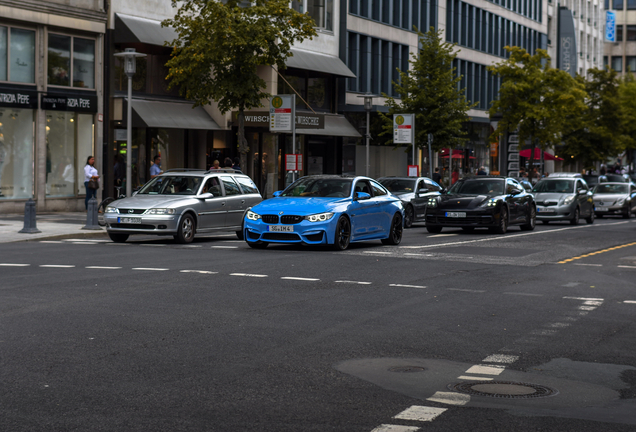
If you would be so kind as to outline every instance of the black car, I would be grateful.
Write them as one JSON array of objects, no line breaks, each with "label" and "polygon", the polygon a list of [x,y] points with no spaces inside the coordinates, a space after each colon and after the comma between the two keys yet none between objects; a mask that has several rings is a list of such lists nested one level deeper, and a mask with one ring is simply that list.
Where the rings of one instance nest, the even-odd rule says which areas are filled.
[{"label": "black car", "polygon": [[428,231],[432,233],[439,233],[445,227],[461,227],[464,231],[471,232],[476,228],[485,227],[491,231],[502,234],[506,232],[509,225],[520,225],[522,230],[534,230],[536,222],[536,207],[533,196],[526,192],[516,179],[498,176],[479,176],[460,179],[442,196],[429,199],[426,218],[426,226]]},{"label": "black car", "polygon": [[383,177],[378,179],[381,184],[402,201],[405,213],[404,218],[404,228],[410,228],[414,222],[425,222],[426,207],[428,202],[431,197],[438,196],[443,189],[439,184],[426,177]]}]

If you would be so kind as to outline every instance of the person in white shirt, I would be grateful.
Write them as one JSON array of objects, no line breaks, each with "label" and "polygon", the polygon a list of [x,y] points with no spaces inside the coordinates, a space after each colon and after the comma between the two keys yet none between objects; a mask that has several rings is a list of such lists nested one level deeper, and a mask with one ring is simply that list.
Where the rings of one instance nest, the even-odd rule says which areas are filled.
[{"label": "person in white shirt", "polygon": [[85,182],[84,182],[86,190],[85,207],[87,210],[88,202],[91,197],[96,197],[97,188],[89,188],[89,180],[99,180],[98,170],[94,167],[95,159],[93,156],[88,156],[86,165],[84,168],[85,178]]}]

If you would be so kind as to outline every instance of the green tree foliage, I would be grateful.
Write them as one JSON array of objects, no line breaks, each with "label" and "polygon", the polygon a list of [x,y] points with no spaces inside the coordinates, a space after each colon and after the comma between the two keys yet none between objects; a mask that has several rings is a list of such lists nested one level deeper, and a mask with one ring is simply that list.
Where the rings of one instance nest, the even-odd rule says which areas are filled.
[{"label": "green tree foliage", "polygon": [[567,119],[580,117],[585,109],[585,90],[583,84],[577,81],[566,72],[559,69],[552,68],[546,51],[539,49],[533,56],[520,47],[505,47],[511,56],[506,60],[488,67],[488,71],[503,78],[498,100],[493,101],[490,112],[500,113],[503,117],[499,122],[497,128],[491,136],[491,140],[495,141],[506,131],[517,131],[520,143],[530,142],[532,149],[530,163],[533,163],[535,145],[544,150],[561,142]]},{"label": "green tree foliage", "polygon": [[616,71],[609,68],[605,70],[595,69],[588,70],[588,79],[586,80],[579,76],[576,80],[583,85],[586,93],[585,108],[581,114],[571,113],[566,122],[563,137],[564,146],[558,153],[568,159],[572,157],[576,160],[583,162],[584,166],[593,166],[593,162],[604,160],[619,153],[624,146],[624,140],[622,128],[622,109],[619,94],[619,79]]},{"label": "green tree foliage", "polygon": [[313,19],[290,8],[288,0],[255,0],[246,4],[237,0],[218,1],[200,0],[172,0],[172,6],[178,9],[175,17],[164,21],[161,25],[173,27],[179,36],[171,44],[174,48],[171,58],[168,62],[170,86],[179,86],[183,95],[194,102],[196,106],[209,104],[215,100],[222,113],[238,109],[239,129],[238,133],[239,151],[241,155],[241,166],[247,166],[246,154],[249,150],[244,133],[244,110],[262,106],[261,101],[271,95],[265,91],[266,83],[257,73],[259,67],[272,65],[284,70],[293,43],[316,36]]},{"label": "green tree foliage", "polygon": [[389,109],[389,114],[379,113],[383,121],[383,131],[380,135],[393,134],[393,114],[408,113],[415,113],[415,142],[417,147],[427,147],[429,133],[433,135],[433,150],[438,151],[444,148],[452,148],[464,142],[462,138],[465,134],[461,126],[470,119],[467,115],[467,111],[476,105],[466,101],[464,90],[459,88],[460,77],[455,77],[452,65],[458,51],[454,52],[455,44],[442,42],[441,31],[435,31],[432,27],[428,33],[418,32],[420,40],[419,55],[412,55],[410,71],[399,71],[401,81],[392,83],[399,97],[395,98],[382,93],[387,100],[385,104]]},{"label": "green tree foliage", "polygon": [[636,150],[636,80],[633,74],[629,73],[619,82],[619,101],[621,108],[621,126],[624,150]]}]

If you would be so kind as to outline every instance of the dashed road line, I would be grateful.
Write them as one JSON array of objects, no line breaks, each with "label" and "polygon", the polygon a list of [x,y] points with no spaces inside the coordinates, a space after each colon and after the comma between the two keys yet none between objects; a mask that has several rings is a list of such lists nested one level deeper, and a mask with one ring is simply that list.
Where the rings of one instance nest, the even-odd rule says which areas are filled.
[{"label": "dashed road line", "polygon": [[231,273],[230,276],[250,277],[260,278],[264,278],[269,276],[268,275],[256,274],[238,273]]},{"label": "dashed road line", "polygon": [[356,281],[342,280],[338,280],[334,282],[337,283],[345,283],[352,284],[369,285],[373,283],[371,282]]},{"label": "dashed road line", "polygon": [[519,356],[502,354],[494,354],[489,356],[482,360],[482,362],[499,363],[511,364],[515,362],[519,359]]},{"label": "dashed road line", "polygon": [[451,405],[459,405],[457,406],[466,405],[470,400],[470,396],[467,394],[458,393],[450,392],[444,392],[438,391],[431,397],[426,399],[429,401]]},{"label": "dashed road line", "polygon": [[100,269],[111,270],[122,269],[122,267],[117,267],[99,266],[87,266],[84,268],[89,269]]},{"label": "dashed road line", "polygon": [[171,269],[166,268],[146,268],[140,267],[142,268],[132,268],[132,270],[147,271],[167,271]]},{"label": "dashed road line", "polygon": [[457,378],[459,379],[473,381],[490,381],[494,379],[489,377],[470,376],[462,375]]},{"label": "dashed road line", "polygon": [[511,292],[505,292],[502,294],[511,295],[529,296],[538,297],[542,297],[543,295],[544,294],[529,293]]},{"label": "dashed road line", "polygon": [[427,287],[425,286],[410,285],[402,284],[389,284],[389,286],[394,287],[399,287],[412,288],[423,289]]},{"label": "dashed road line", "polygon": [[26,267],[30,266],[30,264],[12,263],[0,263],[0,266],[9,267]]},{"label": "dashed road line", "polygon": [[363,253],[368,254],[376,254],[387,255],[391,255],[392,253],[393,252],[379,251],[363,251]]},{"label": "dashed road line", "polygon": [[228,249],[236,249],[239,247],[237,246],[211,246],[211,248]]},{"label": "dashed road line", "polygon": [[604,301],[604,299],[602,298],[593,298],[575,297],[566,296],[562,298],[564,299],[568,299],[586,301]]},{"label": "dashed road line", "polygon": [[604,265],[600,264],[596,264],[580,263],[574,263],[574,265],[583,266],[591,266],[600,267]]},{"label": "dashed road line", "polygon": [[422,406],[418,406],[414,405],[403,411],[394,417],[396,419],[406,420],[421,421],[425,421],[430,422],[443,413],[448,410],[445,408],[441,408]]},{"label": "dashed road line", "polygon": [[180,270],[181,273],[189,273],[208,274],[218,274],[218,272],[209,271],[201,270]]},{"label": "dashed road line", "polygon": [[492,375],[499,375],[505,370],[505,366],[493,365],[474,365],[465,372],[469,374]]},{"label": "dashed road line", "polygon": [[281,277],[281,279],[286,280],[290,280],[309,281],[320,281],[320,279],[315,278],[311,278],[293,277]]},{"label": "dashed road line", "polygon": [[487,291],[483,290],[479,290],[465,289],[452,288],[448,288],[448,290],[453,291],[469,292],[474,293],[483,293]]},{"label": "dashed road line", "polygon": [[562,264],[569,263],[573,261],[592,256],[607,252],[612,251],[623,248],[636,245],[636,241],[631,243],[625,244],[605,249],[582,255],[564,260],[558,262],[558,264]]},{"label": "dashed road line", "polygon": [[373,429],[371,432],[415,432],[421,429],[419,427],[411,426],[397,425],[383,424],[378,427]]},{"label": "dashed road line", "polygon": [[434,256],[434,254],[430,254],[412,253],[405,253],[402,255],[406,256],[410,256],[427,257]]},{"label": "dashed road line", "polygon": [[627,268],[636,269],[636,266],[619,265],[618,265],[617,267],[622,268]]},{"label": "dashed road line", "polygon": [[38,267],[51,268],[72,268],[76,266],[74,265],[41,265]]},{"label": "dashed road line", "polygon": [[636,301],[629,300],[625,300],[624,303],[629,304],[636,304]]}]

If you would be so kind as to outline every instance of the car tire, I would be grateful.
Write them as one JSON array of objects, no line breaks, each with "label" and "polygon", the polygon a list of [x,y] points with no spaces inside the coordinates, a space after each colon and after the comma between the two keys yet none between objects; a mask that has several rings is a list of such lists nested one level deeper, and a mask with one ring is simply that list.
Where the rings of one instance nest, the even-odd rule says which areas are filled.
[{"label": "car tire", "polygon": [[529,213],[526,223],[520,226],[521,230],[526,231],[531,231],[535,229],[536,225],[536,207],[532,206]]},{"label": "car tire", "polygon": [[174,237],[177,242],[181,244],[187,244],[192,242],[194,238],[195,230],[195,225],[194,218],[189,214],[185,214],[181,219],[178,226],[177,233]]},{"label": "car tire", "polygon": [[578,225],[580,217],[580,211],[578,207],[575,210],[573,218],[570,220],[570,224],[573,225]]},{"label": "car tire", "polygon": [[442,231],[442,227],[438,226],[428,226],[427,224],[427,231],[430,233],[439,233]]},{"label": "car tire", "polygon": [[587,218],[586,219],[587,224],[593,224],[596,217],[595,212],[593,211],[589,214],[591,215]]},{"label": "car tire", "polygon": [[333,249],[338,251],[342,251],[347,249],[350,243],[351,235],[351,225],[349,219],[345,216],[341,216],[338,221],[336,227],[334,237]]},{"label": "car tire", "polygon": [[504,234],[507,232],[508,226],[508,212],[507,208],[504,206],[501,208],[499,222],[497,226],[492,228],[491,231],[498,234]]},{"label": "car tire", "polygon": [[113,242],[118,243],[122,243],[126,242],[129,237],[129,234],[109,233],[108,234],[108,235]]},{"label": "car tire", "polygon": [[247,243],[249,247],[256,249],[265,249],[270,244],[266,242],[245,242]]},{"label": "car tire", "polygon": [[471,233],[474,232],[475,227],[462,227],[462,230],[467,233]]},{"label": "car tire", "polygon": [[393,218],[391,224],[389,235],[389,237],[381,240],[383,244],[388,245],[399,245],[401,241],[403,232],[403,222],[401,213],[396,213]]},{"label": "car tire", "polygon": [[236,235],[239,241],[240,240],[244,240],[244,222],[242,222],[241,229],[240,231],[236,231]]},{"label": "car tire", "polygon": [[411,205],[407,205],[404,212],[404,228],[411,228],[413,223],[414,217],[414,210],[412,206]]},{"label": "car tire", "polygon": [[628,211],[622,215],[624,219],[631,219],[632,215],[630,210],[629,212],[629,208]]}]

